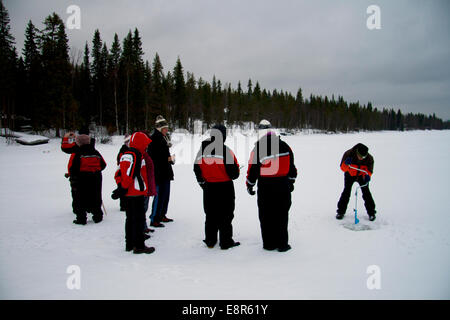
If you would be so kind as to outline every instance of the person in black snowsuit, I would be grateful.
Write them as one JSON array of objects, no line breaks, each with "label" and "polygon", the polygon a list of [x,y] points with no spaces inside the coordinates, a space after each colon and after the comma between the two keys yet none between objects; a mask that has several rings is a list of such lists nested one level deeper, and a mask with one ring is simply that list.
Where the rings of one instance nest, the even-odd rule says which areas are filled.
[{"label": "person in black snowsuit", "polygon": [[166,216],[170,197],[170,189],[171,181],[174,180],[174,176],[172,166],[174,163],[174,159],[171,155],[169,149],[171,145],[168,135],[168,123],[162,116],[158,116],[155,125],[155,129],[151,137],[152,142],[148,147],[147,152],[153,161],[155,178],[156,189],[157,195],[154,197],[152,207],[152,212],[150,216],[151,223],[150,225],[154,227],[165,227],[161,222],[170,222],[174,221]]},{"label": "person in black snowsuit", "polygon": [[203,191],[203,204],[206,217],[205,224],[205,243],[209,248],[213,248],[217,242],[217,234],[219,231],[219,244],[222,249],[227,249],[241,244],[233,240],[233,234],[232,221],[234,217],[235,201],[235,191],[233,181],[239,177],[239,165],[233,152],[224,144],[226,137],[226,128],[222,125],[215,125],[211,131],[211,138],[202,142],[201,148],[197,155],[194,165],[194,170],[196,178]]},{"label": "person in black snowsuit", "polygon": [[87,220],[87,212],[92,213],[94,222],[97,223],[101,222],[103,218],[103,213],[101,209],[102,201],[102,175],[101,171],[105,169],[106,164],[102,156],[93,146],[91,142],[91,138],[85,134],[80,134],[75,138],[75,142],[78,148],[74,148],[74,152],[71,156],[68,168],[73,200],[72,204],[73,210],[76,216],[75,224],[85,225]]},{"label": "person in black snowsuit", "polygon": [[267,250],[273,250],[278,249],[281,253],[292,248],[288,243],[288,216],[291,203],[291,193],[294,189],[294,185],[297,174],[297,170],[295,166],[293,153],[290,147],[270,130],[271,124],[266,120],[262,120],[259,125],[258,131],[261,138],[257,141],[253,150],[251,153],[248,167],[246,184],[249,195],[255,195],[254,186],[258,181],[258,190],[257,190],[259,217],[263,243],[263,248]]}]

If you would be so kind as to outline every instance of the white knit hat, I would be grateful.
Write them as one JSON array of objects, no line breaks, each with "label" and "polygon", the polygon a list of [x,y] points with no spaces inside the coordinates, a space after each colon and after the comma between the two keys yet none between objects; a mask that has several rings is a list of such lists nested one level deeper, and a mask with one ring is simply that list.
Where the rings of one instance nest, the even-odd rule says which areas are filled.
[{"label": "white knit hat", "polygon": [[166,120],[163,116],[159,115],[158,115],[156,119],[155,124],[156,129],[162,130],[160,129],[164,128],[168,128],[168,124]]}]

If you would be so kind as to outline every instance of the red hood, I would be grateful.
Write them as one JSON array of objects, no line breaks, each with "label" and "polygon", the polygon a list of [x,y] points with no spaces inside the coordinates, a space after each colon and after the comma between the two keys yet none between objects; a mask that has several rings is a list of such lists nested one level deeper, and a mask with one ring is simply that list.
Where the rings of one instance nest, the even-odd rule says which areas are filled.
[{"label": "red hood", "polygon": [[145,152],[147,147],[152,141],[147,135],[141,132],[137,132],[132,135],[130,139],[129,146],[138,150],[142,153],[144,153]]}]

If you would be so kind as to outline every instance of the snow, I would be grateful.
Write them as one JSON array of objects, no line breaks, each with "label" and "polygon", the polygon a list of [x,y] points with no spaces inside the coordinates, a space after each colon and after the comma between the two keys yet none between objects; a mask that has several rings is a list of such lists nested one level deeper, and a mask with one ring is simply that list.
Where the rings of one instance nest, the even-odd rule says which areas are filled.
[{"label": "snow", "polygon": [[[64,177],[69,156],[60,151],[60,139],[51,139],[48,144],[35,146],[7,145],[3,137],[0,141],[0,299],[288,299],[450,299],[450,214],[450,202],[448,190],[450,154],[450,131],[412,131],[326,135],[322,134],[306,135],[302,134],[282,137],[293,149],[299,174],[293,194],[293,204],[290,211],[289,233],[292,250],[285,253],[264,251],[262,247],[257,210],[256,198],[248,195],[245,188],[246,166],[236,182],[236,206],[234,223],[234,239],[242,245],[229,250],[207,249],[203,242],[204,218],[201,189],[197,185],[191,164],[203,136],[174,133],[172,151],[177,155],[168,216],[176,220],[156,230],[146,244],[156,247],[156,253],[149,255],[135,255],[124,251],[124,214],[119,211],[119,203],[109,198],[114,186],[115,158],[124,137],[114,137],[111,144],[96,146],[109,164],[103,174],[103,199],[108,214],[102,223],[94,224],[90,219],[86,226],[74,226],[69,183]],[[344,228],[341,224],[353,222],[354,194],[350,200],[346,216],[342,222],[335,219],[336,204],[343,187],[343,174],[338,167],[343,152],[359,142],[368,145],[376,161],[371,186],[378,213],[376,222],[368,222],[362,199],[358,199],[358,216],[363,224],[372,226],[372,230],[355,232]],[[245,165],[256,137],[249,132],[236,130],[227,140],[227,144],[234,150],[241,165]],[[68,267],[74,265],[80,268],[80,289],[69,290],[67,283],[69,278]],[[380,289],[369,290],[367,284],[373,264],[379,268]]]}]

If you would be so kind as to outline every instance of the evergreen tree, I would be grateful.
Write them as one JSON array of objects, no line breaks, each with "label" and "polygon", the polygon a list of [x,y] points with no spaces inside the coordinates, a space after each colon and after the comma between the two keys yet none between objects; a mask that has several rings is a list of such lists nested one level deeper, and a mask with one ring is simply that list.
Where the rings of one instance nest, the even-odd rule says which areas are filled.
[{"label": "evergreen tree", "polygon": [[17,54],[14,46],[15,41],[10,31],[10,21],[9,14],[3,4],[3,0],[0,0],[0,76],[0,108],[1,112],[0,117],[0,121],[2,121],[2,127],[7,128],[13,128],[13,114],[15,98],[15,92],[16,86],[15,82],[16,78],[16,61]]},{"label": "evergreen tree", "polygon": [[110,64],[108,68],[109,69],[113,84],[114,107],[115,115],[115,122],[116,132],[120,132],[119,125],[119,117],[118,94],[118,81],[119,67],[120,59],[122,51],[120,45],[119,39],[117,33],[114,36],[113,45],[112,43],[110,54],[110,61],[109,59]]},{"label": "evergreen tree", "polygon": [[152,74],[152,78],[153,82],[151,94],[151,118],[156,120],[156,116],[161,114],[162,115],[167,116],[166,114],[167,112],[165,107],[163,106],[164,96],[163,79],[164,81],[163,67],[159,57],[158,53],[156,53],[152,65],[153,69]]},{"label": "evergreen tree", "polygon": [[44,91],[45,97],[44,102],[47,108],[45,111],[50,117],[43,123],[48,127],[54,127],[57,137],[59,137],[59,129],[65,127],[66,108],[71,103],[70,84],[70,66],[68,50],[68,41],[64,24],[60,17],[55,12],[46,18],[44,22],[45,27],[41,36],[41,53],[43,68],[45,70],[44,77]]},{"label": "evergreen tree", "polygon": [[103,45],[100,34],[99,29],[95,29],[94,36],[92,42],[92,50],[91,54],[92,58],[91,70],[92,78],[93,89],[93,93],[95,97],[96,115],[98,115],[97,119],[100,125],[103,126],[103,90],[106,72],[106,63],[104,54]]},{"label": "evergreen tree", "polygon": [[187,123],[186,100],[186,91],[183,68],[179,56],[173,71],[174,83],[174,108],[175,110],[174,115],[175,119],[174,123],[178,122],[178,127],[187,128]]},{"label": "evergreen tree", "polygon": [[133,43],[131,31],[130,30],[126,37],[123,41],[123,48],[120,65],[121,70],[121,74],[124,75],[124,79],[123,84],[124,82],[125,113],[125,133],[129,134],[130,132],[129,114],[130,104],[130,79],[132,71],[133,51]]},{"label": "evergreen tree", "polygon": [[42,111],[42,74],[43,72],[41,63],[41,59],[39,51],[39,31],[33,24],[31,20],[30,20],[26,28],[24,46],[22,53],[24,60],[24,65],[26,74],[24,83],[26,95],[24,104],[23,116],[29,117],[32,121],[32,126],[37,127],[42,122],[42,118],[44,115]]},{"label": "evergreen tree", "polygon": [[92,79],[90,69],[90,53],[88,44],[86,41],[84,52],[83,62],[80,69],[80,90],[79,94],[80,114],[81,122],[85,125],[90,123],[94,117],[95,113],[92,109]]}]

